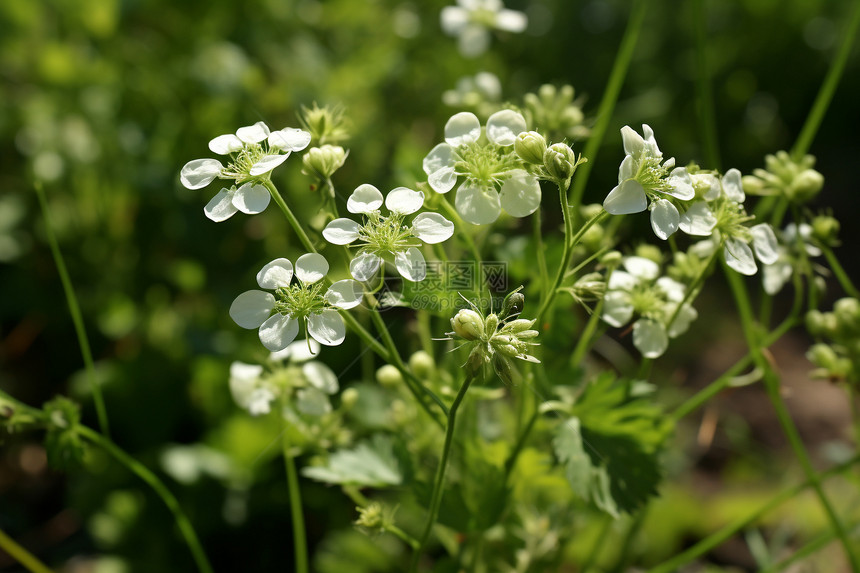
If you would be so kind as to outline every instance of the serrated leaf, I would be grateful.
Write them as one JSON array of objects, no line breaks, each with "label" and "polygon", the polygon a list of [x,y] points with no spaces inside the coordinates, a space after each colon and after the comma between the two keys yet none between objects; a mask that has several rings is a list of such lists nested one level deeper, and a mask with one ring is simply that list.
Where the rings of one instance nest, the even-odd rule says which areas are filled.
[{"label": "serrated leaf", "polygon": [[660,451],[671,427],[659,408],[649,402],[647,388],[615,381],[611,375],[603,375],[590,384],[573,407],[574,416],[559,426],[553,444],[557,456],[564,466],[567,479],[576,494],[607,513],[616,517],[622,512],[632,512],[641,506],[648,498],[657,494],[657,486],[662,476],[659,460]]},{"label": "serrated leaf", "polygon": [[406,457],[398,452],[393,438],[378,433],[368,441],[363,442],[351,449],[343,449],[331,454],[326,465],[302,468],[302,473],[307,477],[320,481],[333,484],[379,487],[402,485],[408,473]]}]

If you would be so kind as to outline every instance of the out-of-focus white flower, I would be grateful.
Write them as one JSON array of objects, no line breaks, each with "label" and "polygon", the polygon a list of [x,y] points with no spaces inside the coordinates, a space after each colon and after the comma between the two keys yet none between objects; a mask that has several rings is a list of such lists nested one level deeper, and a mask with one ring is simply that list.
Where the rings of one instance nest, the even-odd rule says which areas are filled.
[{"label": "out-of-focus white flower", "polygon": [[184,165],[179,176],[182,185],[191,190],[207,187],[215,178],[233,180],[235,184],[228,188],[222,188],[204,208],[206,216],[216,222],[225,221],[238,211],[248,214],[261,213],[270,203],[270,194],[262,182],[268,179],[272,170],[283,163],[292,152],[304,149],[311,141],[311,134],[298,128],[286,128],[272,132],[263,121],[253,125],[239,128],[235,134],[220,135],[209,142],[209,149],[216,154],[230,157],[226,167],[219,160],[208,158],[192,160]]},{"label": "out-of-focus white flower", "polygon": [[359,251],[350,264],[350,271],[353,277],[364,282],[371,280],[381,267],[385,255],[393,256],[393,261],[398,271],[405,279],[415,282],[423,280],[426,276],[425,259],[418,248],[423,243],[433,244],[442,242],[453,236],[454,224],[438,213],[429,212],[421,213],[414,218],[411,225],[404,224],[405,217],[416,212],[423,206],[424,193],[403,187],[399,187],[389,192],[384,202],[389,214],[384,216],[380,210],[383,205],[383,194],[371,184],[363,184],[354,191],[347,201],[347,209],[352,213],[365,215],[364,225],[347,218],[335,219],[327,225],[322,234],[329,242],[339,245],[347,245],[358,241]]},{"label": "out-of-focus white flower", "polygon": [[709,221],[707,205],[702,204],[694,210],[688,210],[685,214],[686,218],[684,227],[681,226],[681,214],[673,199],[686,202],[695,197],[693,182],[685,167],[675,167],[674,157],[665,161],[648,124],[642,126],[644,138],[627,125],[622,128],[621,132],[626,155],[619,168],[618,185],[605,197],[604,206],[607,212],[617,215],[637,213],[650,208],[652,229],[659,238],[665,240],[680,228],[689,233],[710,235],[710,229],[703,231]]},{"label": "out-of-focus white flower", "polygon": [[258,328],[260,340],[269,351],[274,352],[282,350],[296,338],[300,324],[304,324],[307,333],[322,345],[332,346],[341,344],[345,337],[345,325],[337,309],[350,309],[360,304],[363,292],[360,284],[351,279],[337,281],[326,290],[322,282],[329,268],[328,262],[320,254],[310,253],[297,258],[295,270],[296,282],[292,282],[294,270],[290,260],[283,258],[275,259],[263,267],[257,274],[257,282],[261,288],[273,290],[275,294],[258,290],[249,290],[239,295],[231,305],[230,315],[240,327],[248,329]]},{"label": "out-of-focus white flower", "polygon": [[455,89],[442,92],[442,102],[451,107],[460,108],[474,109],[482,104],[490,102],[496,102],[501,98],[502,90],[501,83],[497,76],[489,72],[480,72],[474,76],[463,77],[458,80]]},{"label": "out-of-focus white flower", "polygon": [[444,32],[458,38],[458,46],[461,54],[466,57],[472,58],[484,53],[490,45],[490,30],[498,30],[507,32],[520,33],[526,29],[528,21],[525,13],[504,8],[502,0],[457,0],[457,6],[448,6],[442,9],[440,16],[441,26]]},{"label": "out-of-focus white flower", "polygon": [[430,187],[438,193],[447,193],[456,187],[455,207],[465,221],[475,224],[488,224],[497,220],[503,208],[512,217],[524,217],[533,213],[540,206],[541,192],[537,178],[526,171],[523,163],[513,148],[519,133],[526,131],[526,123],[521,114],[511,110],[503,110],[492,114],[483,130],[477,116],[468,112],[461,112],[451,117],[445,127],[445,142],[435,146],[425,158],[423,165]]},{"label": "out-of-focus white flower", "polygon": [[766,293],[772,295],[778,293],[790,279],[794,273],[795,265],[799,255],[798,249],[805,251],[805,256],[814,257],[821,255],[821,251],[812,241],[812,227],[806,223],[802,223],[798,226],[794,223],[789,223],[781,233],[781,239],[778,243],[778,259],[773,263],[763,265],[762,270],[763,287]]},{"label": "out-of-focus white flower", "polygon": [[688,302],[679,307],[684,300],[686,286],[668,277],[660,276],[660,266],[652,260],[632,255],[623,260],[624,270],[615,270],[610,276],[604,301],[602,320],[615,327],[621,327],[631,321],[635,315],[640,316],[633,325],[633,344],[647,358],[656,358],[663,354],[668,347],[669,338],[675,338],[687,330],[691,322],[697,318],[697,312]]}]

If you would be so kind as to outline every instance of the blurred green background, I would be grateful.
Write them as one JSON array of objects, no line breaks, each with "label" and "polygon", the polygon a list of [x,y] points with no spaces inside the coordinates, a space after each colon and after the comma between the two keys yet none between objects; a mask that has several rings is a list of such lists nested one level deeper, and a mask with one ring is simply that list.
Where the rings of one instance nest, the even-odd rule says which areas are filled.
[{"label": "blurred green background", "polygon": [[[52,220],[84,313],[116,441],[151,467],[160,468],[165,447],[203,443],[230,459],[229,470],[215,469],[183,484],[167,476],[196,526],[218,571],[244,571],[250,562],[267,569],[291,562],[287,502],[269,422],[249,418],[233,405],[226,383],[231,360],[260,361],[265,353],[254,335],[236,328],[226,312],[234,296],[251,287],[255,270],[274,257],[297,257],[301,250],[273,206],[264,214],[213,224],[201,212],[216,188],[188,191],[179,184],[178,171],[188,160],[211,156],[205,145],[212,137],[261,120],[274,129],[296,125],[300,105],[342,103],[351,122],[350,156],[334,182],[343,196],[365,181],[385,190],[424,179],[420,160],[441,138],[441,127],[453,112],[440,99],[463,76],[489,70],[501,79],[504,100],[517,101],[544,83],[573,84],[589,118],[596,112],[626,21],[629,5],[625,0],[511,0],[507,6],[527,12],[531,21],[525,35],[497,34],[487,55],[464,60],[438,23],[443,1],[262,0],[239,3],[151,0],[13,0],[0,3],[0,332],[0,388],[36,407],[57,394],[69,394],[83,403],[85,422],[96,424],[79,351],[31,183],[44,180]],[[839,42],[851,1],[743,0],[705,3],[722,165],[748,171],[763,164],[763,155],[792,146]],[[67,563],[67,571],[188,571],[192,563],[161,503],[132,476],[95,450],[84,468],[63,475],[48,468],[38,435],[13,435],[0,441],[0,526],[51,564]],[[619,127],[650,123],[663,150],[681,163],[704,159],[695,108],[695,67],[692,13],[687,3],[654,1],[651,5],[621,97],[586,193],[588,202],[600,202],[614,183],[621,154]],[[827,182],[817,204],[843,214],[843,242],[858,244],[849,214],[856,213],[856,126],[860,125],[860,60],[857,46],[813,148]],[[347,528],[355,514],[338,492],[308,481],[305,493],[311,543],[331,558],[321,570],[337,571],[337,550],[363,552],[385,572],[388,539],[370,541],[347,532],[323,538],[325,532]],[[727,438],[732,450],[697,466],[714,479],[767,484],[769,458],[781,459],[778,439],[770,448],[751,437],[751,425],[740,418]],[[664,557],[703,529],[693,485],[667,485],[671,519],[659,520],[649,552]],[[301,218],[312,222],[318,202],[295,157],[275,172],[274,180]],[[665,360],[706,373],[694,342]],[[325,356],[337,373],[343,370],[359,345],[349,337],[345,346]],[[21,570],[0,553],[0,572]],[[360,374],[347,369],[342,385]]]}]

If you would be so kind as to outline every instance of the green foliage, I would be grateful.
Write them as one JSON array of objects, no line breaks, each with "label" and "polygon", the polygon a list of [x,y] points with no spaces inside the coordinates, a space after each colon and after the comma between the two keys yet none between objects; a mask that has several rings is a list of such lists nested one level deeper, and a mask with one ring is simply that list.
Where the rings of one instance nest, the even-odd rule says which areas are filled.
[{"label": "green foliage", "polygon": [[84,443],[77,431],[77,427],[80,422],[80,409],[78,405],[65,397],[59,396],[43,405],[48,426],[45,438],[45,447],[49,463],[57,469],[69,469],[82,462],[86,449]]},{"label": "green foliage", "polygon": [[382,434],[376,434],[369,440],[358,444],[355,448],[339,450],[331,454],[325,465],[302,468],[303,475],[316,480],[332,484],[351,485],[373,487],[384,487],[402,485],[410,475],[409,460],[400,444],[392,437]]},{"label": "green foliage", "polygon": [[591,383],[583,392],[572,409],[573,416],[558,426],[553,445],[557,456],[564,466],[567,479],[577,495],[616,518],[623,512],[631,513],[640,507],[651,497],[657,494],[657,488],[662,476],[659,458],[660,451],[671,429],[670,424],[658,408],[647,399],[650,391],[633,381],[618,381],[610,374],[604,374]]}]

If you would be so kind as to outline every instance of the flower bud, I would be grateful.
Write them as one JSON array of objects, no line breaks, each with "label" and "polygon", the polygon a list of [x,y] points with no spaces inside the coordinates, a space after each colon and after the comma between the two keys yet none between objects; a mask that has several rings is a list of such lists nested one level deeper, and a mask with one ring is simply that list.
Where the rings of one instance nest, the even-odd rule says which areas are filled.
[{"label": "flower bud", "polygon": [[569,146],[563,143],[556,143],[547,148],[543,158],[544,167],[550,175],[557,180],[562,181],[566,181],[571,178],[576,168],[577,162],[575,154]]},{"label": "flower bud", "polygon": [[310,149],[303,157],[303,173],[321,180],[328,180],[339,168],[343,166],[347,153],[342,147],[331,145],[324,145],[321,147],[315,147]]},{"label": "flower bud", "polygon": [[622,253],[616,250],[612,250],[607,252],[600,258],[600,262],[607,267],[616,267],[621,264],[623,257]]},{"label": "flower bud", "polygon": [[410,367],[416,376],[421,379],[425,379],[431,377],[435,370],[435,362],[432,356],[428,353],[422,350],[416,352],[411,355],[408,362]]},{"label": "flower bud", "polygon": [[544,163],[544,154],[547,148],[547,144],[545,138],[539,133],[535,131],[521,132],[517,137],[514,148],[516,153],[525,163],[539,165]]},{"label": "flower bud", "polygon": [[814,198],[823,188],[824,178],[822,174],[813,169],[805,169],[798,174],[793,180],[787,191],[788,197],[800,202],[807,202]]},{"label": "flower bud", "polygon": [[837,326],[841,332],[850,335],[857,334],[860,330],[860,301],[854,298],[846,297],[835,302],[833,313],[836,318]]},{"label": "flower bud", "polygon": [[494,370],[499,377],[505,384],[512,385],[514,384],[513,376],[514,372],[513,368],[508,359],[498,353],[493,355],[492,363]]},{"label": "flower bud", "polygon": [[498,328],[499,322],[499,318],[496,314],[492,313],[485,319],[484,330],[485,334],[488,338],[493,336]]},{"label": "flower bud", "polygon": [[604,277],[601,273],[593,272],[582,276],[572,286],[572,294],[579,300],[583,301],[600,299],[604,296],[606,289],[606,283]]},{"label": "flower bud", "polygon": [[507,334],[517,334],[530,329],[535,322],[535,318],[531,320],[527,319],[516,319],[505,324],[501,332]]},{"label": "flower bud", "polygon": [[359,398],[359,392],[354,388],[347,388],[341,395],[341,405],[344,410],[350,410],[355,405]]},{"label": "flower bud", "polygon": [[834,247],[837,243],[837,237],[840,230],[840,224],[838,220],[831,216],[819,215],[814,218],[812,222],[812,233],[813,237],[825,245]]},{"label": "flower bud", "polygon": [[642,244],[635,249],[635,255],[650,260],[659,264],[662,262],[662,253],[660,249],[654,245]]},{"label": "flower bud", "polygon": [[836,325],[835,316],[831,313],[823,313],[817,310],[811,310],[806,314],[805,319],[806,328],[811,335],[816,337],[831,336],[835,330]]},{"label": "flower bud", "polygon": [[524,295],[518,290],[507,295],[504,301],[501,316],[505,318],[521,313],[524,307]]},{"label": "flower bud", "polygon": [[365,507],[357,507],[359,514],[359,518],[355,521],[355,525],[365,532],[371,535],[381,534],[385,531],[386,521],[382,505],[377,502],[371,502]]},{"label": "flower bud", "polygon": [[480,338],[484,331],[484,322],[481,316],[473,310],[469,309],[461,309],[451,320],[452,329],[455,333],[464,339],[469,340],[476,340]]},{"label": "flower bud", "polygon": [[387,364],[377,369],[376,376],[377,382],[381,385],[387,387],[395,387],[403,382],[402,376],[398,369],[395,366]]},{"label": "flower bud", "polygon": [[814,344],[809,350],[806,355],[809,360],[816,366],[829,370],[834,369],[837,365],[838,357],[835,351],[829,346],[825,344]]}]

